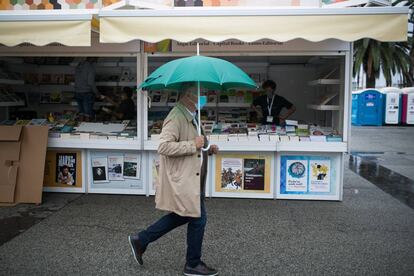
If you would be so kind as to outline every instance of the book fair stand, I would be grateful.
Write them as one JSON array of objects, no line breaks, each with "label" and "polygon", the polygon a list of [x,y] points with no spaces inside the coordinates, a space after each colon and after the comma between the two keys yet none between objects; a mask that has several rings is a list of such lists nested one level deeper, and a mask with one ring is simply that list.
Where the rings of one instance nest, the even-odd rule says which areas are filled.
[{"label": "book fair stand", "polygon": [[[179,99],[177,91],[137,91],[132,98],[135,105],[134,116],[124,120],[116,116],[117,100],[125,87],[136,88],[150,73],[163,64],[180,57],[195,55],[198,42],[201,55],[212,56],[228,60],[243,69],[258,85],[258,90],[236,89],[227,91],[201,90],[209,101],[201,111],[202,123],[211,143],[219,145],[220,153],[210,157],[207,180],[207,196],[249,198],[333,200],[342,200],[344,155],[348,150],[350,131],[352,60],[352,41],[365,37],[386,41],[406,41],[408,9],[404,8],[373,8],[219,9],[208,8],[163,10],[116,10],[105,8],[98,11],[69,11],[27,12],[0,14],[0,30],[6,22],[10,30],[16,29],[18,34],[0,37],[1,88],[5,99],[1,99],[2,125],[49,125],[49,133],[44,182],[44,191],[153,195],[158,172],[158,158],[157,149],[163,120]],[[251,107],[255,99],[262,94],[261,84],[268,79],[275,80],[277,93],[295,105],[296,111],[286,122],[286,126],[261,125]],[[74,85],[77,67],[87,57],[94,57],[95,82],[99,93],[105,96],[94,101],[94,121],[79,115]],[[28,40],[18,24],[36,24],[37,39]],[[54,26],[54,31],[66,30],[64,36],[52,36],[50,26]],[[91,22],[99,18],[99,32],[91,29]]]}]

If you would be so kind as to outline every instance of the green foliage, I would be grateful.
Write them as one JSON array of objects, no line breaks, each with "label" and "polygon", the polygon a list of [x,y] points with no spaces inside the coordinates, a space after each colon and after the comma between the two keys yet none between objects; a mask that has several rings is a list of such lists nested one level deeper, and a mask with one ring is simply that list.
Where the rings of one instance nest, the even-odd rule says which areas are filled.
[{"label": "green foliage", "polygon": [[[381,71],[386,79],[387,85],[391,85],[392,76],[396,74],[403,74],[406,85],[414,85],[413,77],[414,69],[414,41],[412,37],[413,32],[409,31],[408,42],[381,42],[367,38],[359,40],[354,43],[354,63],[353,68],[354,76],[358,74],[361,68],[363,69],[366,75],[368,84],[370,79],[370,85],[375,85],[375,78],[379,77]],[[414,23],[414,0],[394,0],[392,4],[395,6],[408,6],[410,10],[408,22]]]}]

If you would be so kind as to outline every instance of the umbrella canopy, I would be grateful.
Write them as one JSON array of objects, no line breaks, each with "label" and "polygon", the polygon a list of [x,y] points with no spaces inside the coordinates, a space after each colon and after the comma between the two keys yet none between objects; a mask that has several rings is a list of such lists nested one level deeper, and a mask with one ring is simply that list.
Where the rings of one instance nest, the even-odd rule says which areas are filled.
[{"label": "umbrella canopy", "polygon": [[180,90],[185,83],[192,82],[199,82],[202,87],[210,89],[223,90],[227,90],[233,88],[248,88],[253,89],[257,88],[256,83],[245,73],[235,65],[227,61],[221,59],[203,56],[192,56],[190,57],[182,58],[166,63],[154,71],[140,86],[141,89],[146,90],[154,90],[171,89]]}]

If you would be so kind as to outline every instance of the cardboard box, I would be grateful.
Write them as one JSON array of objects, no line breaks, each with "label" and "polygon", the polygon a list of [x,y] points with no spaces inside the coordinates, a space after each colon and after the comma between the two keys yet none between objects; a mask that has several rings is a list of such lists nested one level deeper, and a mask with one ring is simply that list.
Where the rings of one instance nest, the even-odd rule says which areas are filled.
[{"label": "cardboard box", "polygon": [[0,205],[13,205],[19,203],[33,203],[40,204],[42,198],[43,178],[48,136],[48,126],[0,126],[0,185]]},{"label": "cardboard box", "polygon": [[20,157],[21,143],[21,138],[22,126],[0,126],[0,153],[1,151],[0,160],[0,203],[13,203],[14,201],[15,190],[17,182],[17,176],[19,164]]}]

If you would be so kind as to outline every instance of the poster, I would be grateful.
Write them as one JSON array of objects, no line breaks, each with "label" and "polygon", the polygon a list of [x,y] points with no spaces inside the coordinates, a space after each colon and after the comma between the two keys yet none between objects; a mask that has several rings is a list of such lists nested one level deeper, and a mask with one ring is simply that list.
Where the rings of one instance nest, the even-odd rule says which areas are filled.
[{"label": "poster", "polygon": [[244,174],[244,190],[264,190],[265,164],[265,159],[244,159],[244,166],[243,170]]},{"label": "poster", "polygon": [[124,180],[123,175],[123,167],[124,159],[122,155],[120,156],[108,156],[108,172],[109,178],[107,178],[111,181],[120,181]]},{"label": "poster", "polygon": [[270,193],[270,179],[272,154],[218,154],[216,158],[216,165],[215,192],[238,193]]},{"label": "poster", "polygon": [[242,179],[243,175],[242,173],[243,165],[242,167],[243,161],[243,159],[235,158],[223,158],[222,161],[221,184],[221,188],[224,190],[241,190],[242,188]]},{"label": "poster", "polygon": [[328,156],[309,155],[309,156],[282,155],[280,159],[280,194],[312,195],[332,195],[336,193],[337,166],[337,164],[333,169],[332,164],[336,164],[338,159]]},{"label": "poster", "polygon": [[307,160],[287,160],[286,165],[286,191],[294,191],[305,192],[307,191],[308,171],[308,164]]},{"label": "poster", "polygon": [[[44,179],[44,187],[61,188],[65,189],[78,188],[82,188],[82,151],[76,150],[66,150],[62,151],[56,150],[48,150],[46,154],[45,162]],[[67,168],[65,166],[66,164]]]},{"label": "poster", "polygon": [[136,154],[125,154],[124,157],[123,174],[124,178],[129,179],[139,179],[140,177],[141,163],[140,161],[141,159],[140,155]]},{"label": "poster", "polygon": [[92,158],[92,172],[93,182],[96,183],[102,183],[109,182],[108,177],[108,175],[107,158],[103,157],[94,157],[96,158]]},{"label": "poster", "polygon": [[56,182],[60,184],[63,184],[72,186],[76,185],[76,153],[56,153]]},{"label": "poster", "polygon": [[329,193],[330,191],[330,178],[331,164],[330,160],[311,160],[310,162],[311,170],[309,190],[311,192],[322,192]]}]

